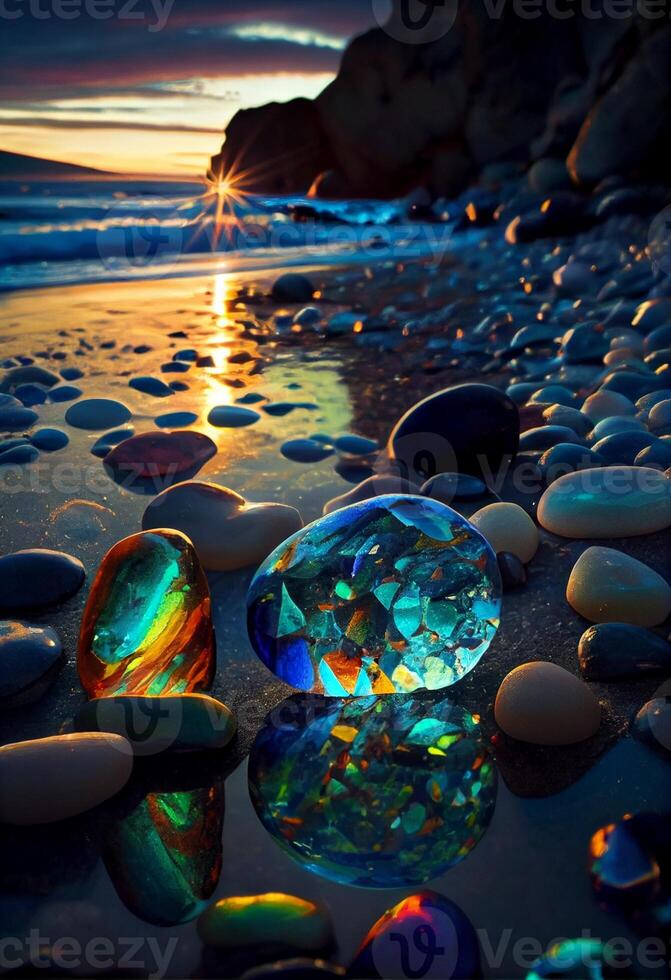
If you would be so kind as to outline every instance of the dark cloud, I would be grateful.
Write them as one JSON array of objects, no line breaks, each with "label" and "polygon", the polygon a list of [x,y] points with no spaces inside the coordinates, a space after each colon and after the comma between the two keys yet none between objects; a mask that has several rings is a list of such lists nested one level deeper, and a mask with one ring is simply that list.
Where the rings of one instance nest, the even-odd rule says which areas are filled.
[{"label": "dark cloud", "polygon": [[[278,0],[175,0],[161,30],[155,29],[162,22],[165,0],[97,0],[99,11],[115,11],[115,17],[103,20],[92,18],[88,4],[96,0],[81,0],[78,17],[66,20],[54,15],[61,0],[5,0],[5,9],[22,15],[4,21],[0,33],[0,58],[4,67],[0,89],[0,98],[16,103],[37,102],[46,99],[76,97],[86,92],[133,90],[144,85],[190,78],[281,72],[323,72],[336,71],[342,52],[318,43],[297,43],[290,29],[306,29],[344,39],[372,24],[370,0],[292,0],[283,3]],[[235,26],[267,22],[289,25],[285,39],[238,38],[227,33]]]},{"label": "dark cloud", "polygon": [[32,127],[81,130],[91,129],[104,130],[135,130],[159,132],[173,132],[215,134],[221,134],[223,127],[219,128],[199,127],[180,124],[161,124],[132,121],[119,121],[104,119],[79,119],[55,118],[36,115],[32,116],[7,118],[0,120],[1,124],[8,127]]}]

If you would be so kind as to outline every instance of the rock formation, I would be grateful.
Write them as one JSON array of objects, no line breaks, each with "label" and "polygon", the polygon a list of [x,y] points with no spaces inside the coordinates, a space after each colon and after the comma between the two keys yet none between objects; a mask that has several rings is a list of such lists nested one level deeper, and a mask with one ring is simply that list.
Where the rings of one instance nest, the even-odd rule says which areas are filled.
[{"label": "rock formation", "polygon": [[558,185],[568,182],[566,166],[573,182],[591,187],[609,175],[660,175],[671,160],[668,132],[671,115],[671,29],[668,14],[652,19],[632,3],[629,16],[613,18],[609,0],[592,0],[589,11],[567,3],[574,16],[559,19],[541,6],[521,17],[519,7],[483,0],[444,0],[453,10],[443,36],[416,43],[400,40],[393,21],[353,39],[344,53],[338,76],[314,101],[303,99],[238,112],[229,125],[222,152],[212,159],[212,172],[244,171],[247,190],[304,194],[311,185],[318,196],[395,196],[421,184],[436,196],[453,195],[488,166],[506,163],[535,167],[540,180]]}]

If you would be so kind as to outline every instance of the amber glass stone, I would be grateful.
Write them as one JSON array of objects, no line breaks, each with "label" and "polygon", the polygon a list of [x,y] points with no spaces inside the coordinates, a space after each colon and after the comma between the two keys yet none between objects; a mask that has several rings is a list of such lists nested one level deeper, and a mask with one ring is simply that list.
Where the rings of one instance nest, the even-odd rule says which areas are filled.
[{"label": "amber glass stone", "polygon": [[118,542],[105,556],[93,583],[83,616],[78,649],[78,669],[81,682],[89,698],[119,694],[139,694],[154,695],[200,691],[209,688],[214,676],[216,653],[208,584],[194,549],[187,537],[176,530],[161,529],[137,533]]}]

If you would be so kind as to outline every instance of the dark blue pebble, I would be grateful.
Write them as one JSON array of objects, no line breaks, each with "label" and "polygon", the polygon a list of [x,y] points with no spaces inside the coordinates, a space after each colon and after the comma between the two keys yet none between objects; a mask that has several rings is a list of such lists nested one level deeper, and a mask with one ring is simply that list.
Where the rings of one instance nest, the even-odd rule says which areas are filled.
[{"label": "dark blue pebble", "polygon": [[173,360],[178,361],[182,361],[193,362],[197,361],[198,357],[198,352],[193,349],[185,349],[181,350],[174,354]]},{"label": "dark blue pebble", "polygon": [[359,456],[368,455],[379,450],[379,444],[374,440],[352,434],[347,434],[337,437],[333,443],[335,450],[348,455]]},{"label": "dark blue pebble", "polygon": [[106,433],[97,440],[91,448],[91,453],[99,458],[103,458],[110,450],[114,446],[119,444],[134,435],[135,431],[133,427],[128,427],[117,429]]},{"label": "dark blue pebble", "polygon": [[0,558],[0,609],[9,610],[19,610],[36,609],[64,601],[76,593],[82,586],[85,576],[84,565],[77,559],[64,553],[45,549],[30,549],[9,554]]},{"label": "dark blue pebble", "polygon": [[173,381],[168,384],[172,390],[176,392],[181,392],[189,390],[189,386],[187,383],[180,381]]},{"label": "dark blue pebble", "polygon": [[198,367],[205,368],[216,367],[215,363],[214,358],[210,355],[205,355],[197,358],[196,365]]},{"label": "dark blue pebble", "polygon": [[189,371],[191,366],[189,363],[180,361],[172,360],[174,361],[167,362],[161,365],[161,373],[185,373]]},{"label": "dark blue pebble", "polygon": [[0,625],[0,708],[8,708],[28,704],[38,700],[54,679],[63,661],[63,654],[61,641],[57,633],[49,627],[39,627],[15,621],[2,621]]},{"label": "dark blue pebble", "polygon": [[80,397],[83,393],[81,389],[73,385],[59,385],[50,389],[48,393],[49,400],[53,402],[63,402],[75,400]]},{"label": "dark blue pebble", "polygon": [[646,354],[656,351],[662,350],[671,347],[671,324],[666,324],[655,329],[644,339],[644,349]]},{"label": "dark blue pebble", "polygon": [[292,461],[303,463],[312,463],[319,462],[333,455],[333,450],[322,444],[310,439],[309,438],[289,440],[282,445],[280,450],[283,456]]},{"label": "dark blue pebble", "polygon": [[46,402],[49,389],[42,385],[31,383],[27,383],[18,386],[14,393],[17,399],[26,407],[42,404]]},{"label": "dark blue pebble", "polygon": [[279,402],[271,402],[262,406],[263,411],[272,416],[281,417],[286,415],[296,409],[304,409],[310,411],[318,410],[317,404],[306,402],[295,402],[281,401]]},{"label": "dark blue pebble", "polygon": [[497,562],[501,576],[502,583],[504,591],[511,591],[521,587],[527,583],[527,574],[525,566],[517,556],[511,553],[505,552],[501,552],[497,554]]},{"label": "dark blue pebble", "polygon": [[39,456],[39,451],[31,445],[27,444],[18,445],[12,448],[2,450],[2,446],[0,443],[0,465],[24,465],[34,462]]},{"label": "dark blue pebble", "polygon": [[197,421],[198,415],[191,412],[183,411],[164,414],[154,419],[155,424],[160,428],[179,428],[188,426]]},{"label": "dark blue pebble", "polygon": [[130,387],[143,393],[156,397],[166,397],[174,394],[173,390],[160,379],[149,376],[143,376],[129,380]]},{"label": "dark blue pebble", "polygon": [[652,444],[639,452],[634,461],[636,466],[644,466],[664,470],[671,468],[671,441],[667,440],[659,439]]},{"label": "dark blue pebble", "polygon": [[581,445],[565,443],[559,443],[543,453],[538,463],[544,481],[548,484],[553,482],[560,477],[569,473],[599,467],[605,465],[605,460],[595,452]]},{"label": "dark blue pebble", "polygon": [[236,399],[236,403],[242,405],[251,404],[255,404],[261,401],[266,400],[264,396],[258,393],[254,392],[248,392],[248,393]]},{"label": "dark blue pebble", "polygon": [[139,345],[132,349],[134,353],[140,355],[150,352],[153,349],[147,345]]},{"label": "dark blue pebble", "polygon": [[482,479],[467,474],[451,473],[442,473],[434,476],[423,484],[420,491],[422,495],[440,500],[444,502],[452,501],[456,502],[465,501],[484,500],[491,497],[494,502],[497,498],[489,489]]},{"label": "dark blue pebble", "polygon": [[600,440],[594,445],[593,450],[603,458],[607,466],[618,465],[633,465],[636,458],[641,451],[654,444],[656,440],[655,436],[645,431],[629,430],[613,434]]},{"label": "dark blue pebble", "polygon": [[658,375],[648,376],[626,371],[618,371],[608,376],[602,384],[601,388],[622,394],[634,403],[643,396],[667,386]]},{"label": "dark blue pebble", "polygon": [[298,273],[285,273],[278,278],[273,285],[272,290],[272,295],[273,299],[283,302],[299,302],[308,301],[312,298],[314,291],[314,286],[306,276]]},{"label": "dark blue pebble", "polygon": [[608,680],[636,676],[640,674],[654,672],[671,672],[671,644],[652,631],[633,625],[621,623],[601,623],[588,628],[581,636],[578,648],[578,657],[582,674],[590,680]]},{"label": "dark blue pebble", "polygon": [[230,427],[235,428],[248,426],[258,421],[261,417],[257,412],[250,409],[234,406],[218,406],[211,409],[208,417],[208,421],[211,425],[219,427]]},{"label": "dark blue pebble", "polygon": [[36,431],[31,437],[31,441],[34,446],[41,450],[48,451],[53,451],[60,450],[69,444],[69,437],[64,431],[54,428],[45,428]]},{"label": "dark blue pebble", "polygon": [[565,426],[555,425],[548,425],[534,428],[523,433],[520,437],[519,447],[521,452],[537,450],[546,450],[561,443],[582,445],[583,441],[573,430]]},{"label": "dark blue pebble", "polygon": [[73,367],[66,367],[61,370],[61,376],[64,380],[69,381],[74,381],[79,379],[83,377],[83,372],[79,368]]},{"label": "dark blue pebble", "polygon": [[21,405],[17,406],[13,405],[0,406],[0,431],[15,431],[29,428],[37,421],[38,417],[37,413],[32,410]]}]

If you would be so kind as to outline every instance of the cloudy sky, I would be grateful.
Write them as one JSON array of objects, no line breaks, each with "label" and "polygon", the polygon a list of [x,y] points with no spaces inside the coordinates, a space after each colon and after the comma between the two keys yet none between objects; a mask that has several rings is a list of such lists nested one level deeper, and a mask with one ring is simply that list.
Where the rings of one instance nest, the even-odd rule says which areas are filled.
[{"label": "cloudy sky", "polygon": [[370,0],[0,0],[0,149],[118,171],[194,175],[203,174],[209,156],[219,148],[226,123],[239,108],[302,95],[314,97],[333,77],[348,38],[374,25]]}]

